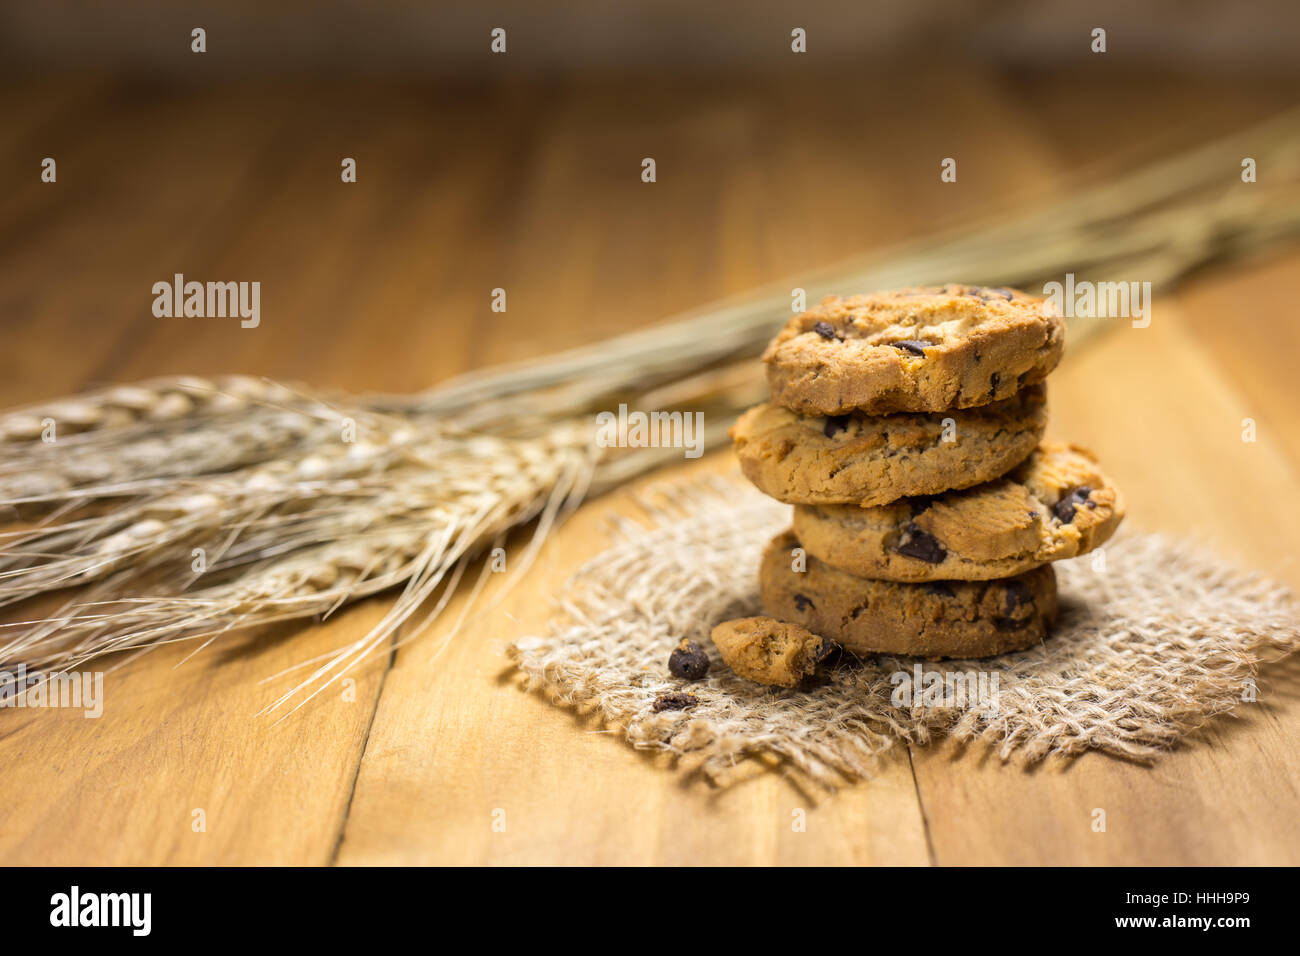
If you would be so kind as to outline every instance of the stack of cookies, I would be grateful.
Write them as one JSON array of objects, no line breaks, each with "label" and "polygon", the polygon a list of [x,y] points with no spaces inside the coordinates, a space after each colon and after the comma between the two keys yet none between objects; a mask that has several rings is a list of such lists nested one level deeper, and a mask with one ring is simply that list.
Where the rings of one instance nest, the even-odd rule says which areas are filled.
[{"label": "stack of cookies", "polygon": [[1061,360],[1065,324],[1047,300],[1004,288],[946,286],[844,298],[833,297],[791,320],[764,352],[772,401],[747,411],[731,430],[744,475],[766,494],[794,506],[793,527],[768,544],[759,575],[765,616],[720,625],[713,637],[725,659],[747,677],[790,686],[815,668],[836,643],[853,652],[907,654],[929,658],[978,657],[1022,649],[1043,641],[1056,611],[1056,581],[1050,562],[1086,553],[1108,539],[1124,515],[1120,496],[1091,453],[1077,446],[1042,439],[1047,419],[1044,380]]}]

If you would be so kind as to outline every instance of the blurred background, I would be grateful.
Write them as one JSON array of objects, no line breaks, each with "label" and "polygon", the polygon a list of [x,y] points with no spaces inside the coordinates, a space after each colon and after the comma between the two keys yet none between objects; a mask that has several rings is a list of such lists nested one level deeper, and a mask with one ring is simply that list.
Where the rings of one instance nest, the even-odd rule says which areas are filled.
[{"label": "blurred background", "polygon": [[[1229,136],[1238,139],[1201,173],[1222,195],[1190,216],[1145,218],[1146,240],[1202,265],[1159,293],[1149,329],[1119,321],[1084,341],[1072,325],[1066,359],[1051,378],[1051,433],[1094,449],[1128,500],[1126,527],[1186,535],[1300,589],[1294,497],[1300,477],[1296,376],[1300,247],[1285,235],[1229,263],[1206,223],[1230,204],[1245,226],[1278,213],[1284,225],[1300,224],[1300,155],[1294,109],[1300,101],[1300,5],[1284,2],[990,0],[497,2],[118,0],[112,3],[0,1],[0,405],[30,404],[111,383],[184,374],[245,373],[360,392],[422,390],[459,373],[599,341],[770,284],[782,295],[845,258],[941,248],[930,236],[988,227],[1082,270],[1096,263],[1088,244],[1056,250],[1059,203],[1095,211],[1112,246],[1136,232],[1124,194],[1094,205],[1092,188]],[[258,713],[274,694],[261,680],[366,636],[390,609],[391,593],[306,628],[278,626],[189,659],[190,645],[163,647],[116,673],[109,721],[89,721],[67,709],[6,722],[0,756],[10,773],[0,828],[0,860],[21,863],[179,863],[596,862],[1287,863],[1296,860],[1294,686],[1261,685],[1265,710],[1208,730],[1208,742],[1148,771],[1135,763],[1078,761],[1069,773],[1006,773],[995,759],[955,764],[923,747],[902,758],[900,773],[826,803],[810,832],[777,840],[778,779],[706,800],[590,724],[581,726],[502,678],[504,642],[542,629],[568,574],[607,545],[606,519],[639,514],[628,495],[611,494],[581,509],[500,611],[445,646],[446,628],[403,647],[358,680],[357,707],[325,707],[273,731]],[[261,283],[260,320],[155,317],[153,285],[180,272],[190,280]],[[19,442],[2,447],[6,476],[23,478],[44,462]],[[662,474],[717,474],[736,465],[727,451]],[[1101,798],[1113,814],[1110,840],[1080,823]],[[510,836],[482,827],[490,808],[510,806]],[[1241,183],[1240,156],[1260,156],[1258,184]],[[190,832],[193,807],[211,812],[212,833]],[[957,182],[940,181],[943,158],[957,159]],[[357,182],[340,181],[343,159],[356,159]],[[492,29],[506,30],[506,53],[491,52]],[[641,181],[643,158],[656,159],[656,182]],[[41,181],[43,159],[56,160],[57,182]],[[791,51],[793,29],[806,31],[806,53]],[[193,29],[204,29],[206,53],[191,52]],[[1106,30],[1106,53],[1091,52],[1097,27]]]},{"label": "blurred background", "polygon": [[[103,5],[67,1],[0,5],[0,335],[0,402],[12,406],[110,382],[181,373],[245,372],[361,391],[419,390],[460,371],[590,342],[863,252],[1070,195],[1083,184],[1244,128],[1297,102],[1300,7],[1288,2],[954,2],[690,3],[680,0],[611,3],[195,2],[133,0]],[[179,272],[194,280],[261,281],[261,326],[246,330],[228,318],[156,319],[151,286]],[[939,182],[941,158],[958,158],[958,183]],[[340,182],[342,158],[357,160],[357,183]],[[40,182],[43,158],[57,160],[57,183]],[[641,182],[642,158],[656,159],[657,182]],[[791,52],[792,29],[805,29],[807,53]],[[491,52],[491,30],[506,30],[506,53]],[[1106,53],[1092,53],[1094,27],[1106,29]],[[193,28],[205,29],[206,53],[191,51]],[[495,288],[507,290],[507,312],[490,309]]]},{"label": "blurred background", "polygon": [[903,55],[942,59],[959,57],[1051,67],[1087,59],[1090,29],[1101,26],[1117,35],[1110,58],[1142,67],[1291,71],[1295,66],[1296,4],[1283,0],[1223,4],[1205,0],[1089,0],[881,0],[868,4],[836,0],[805,3],[724,0],[707,4],[683,0],[553,0],[543,3],[515,0],[481,3],[320,0],[193,2],[182,6],[162,0],[127,0],[109,5],[60,0],[36,4],[8,4],[3,17],[6,60],[60,70],[72,65],[164,71],[174,77],[197,74],[187,44],[173,41],[202,25],[214,39],[209,77],[221,74],[220,66],[273,74],[302,71],[406,73],[416,76],[489,72],[484,38],[493,27],[508,28],[510,64],[533,69],[562,70],[600,66],[765,72],[789,51],[788,30],[798,25],[808,31],[809,51],[820,64],[850,65]]}]

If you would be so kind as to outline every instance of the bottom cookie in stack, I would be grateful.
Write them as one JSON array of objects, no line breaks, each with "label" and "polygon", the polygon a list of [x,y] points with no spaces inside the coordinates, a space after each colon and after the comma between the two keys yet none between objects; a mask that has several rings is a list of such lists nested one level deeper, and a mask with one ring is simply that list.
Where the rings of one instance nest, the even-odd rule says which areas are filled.
[{"label": "bottom cookie in stack", "polygon": [[765,613],[777,620],[796,623],[811,632],[832,639],[854,654],[888,653],[932,658],[981,657],[1028,648],[1043,641],[1057,612],[1056,578],[1052,567],[1046,564],[1010,578],[978,581],[937,581],[913,584],[858,577],[834,567],[803,551],[795,533],[788,531],[774,538],[765,550],[760,571],[760,594]]}]

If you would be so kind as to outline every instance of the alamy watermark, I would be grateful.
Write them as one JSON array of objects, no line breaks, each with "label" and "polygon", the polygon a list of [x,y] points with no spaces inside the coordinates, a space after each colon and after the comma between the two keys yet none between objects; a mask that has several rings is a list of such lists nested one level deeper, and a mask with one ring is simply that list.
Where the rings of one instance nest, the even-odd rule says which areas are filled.
[{"label": "alamy watermark", "polygon": [[961,708],[980,707],[986,710],[995,709],[1001,675],[997,672],[977,671],[925,670],[922,664],[916,663],[912,671],[896,671],[890,675],[890,682],[894,687],[890,697],[892,705],[899,708],[938,707],[954,707]]},{"label": "alamy watermark", "polygon": [[112,927],[129,928],[134,936],[148,936],[151,931],[151,892],[135,892],[105,893],[83,892],[79,886],[73,884],[67,893],[55,893],[50,899],[51,910],[49,920],[51,926],[59,928],[89,927],[93,928]]},{"label": "alamy watermark", "polygon": [[600,448],[682,448],[686,459],[700,458],[704,449],[703,412],[630,411],[625,403],[619,405],[617,413],[603,410],[596,416],[597,430],[596,443]]},{"label": "alamy watermark", "polygon": [[1151,305],[1152,285],[1151,281],[1109,282],[1076,281],[1073,273],[1066,273],[1064,282],[1050,281],[1043,286],[1043,294],[1048,297],[1059,314],[1066,317],[1099,318],[1131,318],[1133,328],[1147,328],[1151,322]]},{"label": "alamy watermark", "polygon": [[45,672],[28,676],[25,665],[20,665],[16,671],[0,670],[0,708],[63,708],[82,709],[86,718],[99,718],[103,713],[103,672]]},{"label": "alamy watermark", "polygon": [[177,273],[171,282],[160,281],[151,286],[154,295],[153,314],[157,317],[239,317],[242,328],[256,328],[260,323],[260,281],[199,282],[186,280],[183,274]]}]

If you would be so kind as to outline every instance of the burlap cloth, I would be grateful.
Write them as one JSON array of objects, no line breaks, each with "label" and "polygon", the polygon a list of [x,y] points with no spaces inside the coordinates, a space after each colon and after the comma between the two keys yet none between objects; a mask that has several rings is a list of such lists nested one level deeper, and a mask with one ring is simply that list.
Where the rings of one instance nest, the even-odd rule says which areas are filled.
[{"label": "burlap cloth", "polygon": [[[618,521],[613,546],[580,569],[569,584],[547,634],[517,640],[506,651],[529,685],[584,713],[596,711],[634,746],[678,754],[676,764],[725,786],[756,758],[827,788],[868,776],[875,758],[900,740],[923,745],[941,736],[990,744],[1002,758],[1031,762],[1092,749],[1139,760],[1150,760],[1211,717],[1249,704],[1259,663],[1292,653],[1300,643],[1300,617],[1286,588],[1244,573],[1185,543],[1124,531],[1106,545],[1104,566],[1090,556],[1056,564],[1062,610],[1051,638],[1032,650],[979,661],[924,663],[926,669],[997,673],[997,693],[961,706],[890,702],[898,671],[914,672],[917,659],[881,655],[839,663],[821,685],[799,691],[765,688],[732,675],[708,638],[713,625],[725,619],[759,613],[756,572],[765,542],[790,523],[790,510],[738,482],[722,480],[662,487],[643,500],[646,522]],[[667,673],[668,654],[684,636],[707,648],[713,665],[705,680],[688,684]],[[685,710],[653,710],[660,694],[693,692],[699,703]]]}]

